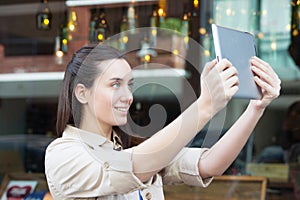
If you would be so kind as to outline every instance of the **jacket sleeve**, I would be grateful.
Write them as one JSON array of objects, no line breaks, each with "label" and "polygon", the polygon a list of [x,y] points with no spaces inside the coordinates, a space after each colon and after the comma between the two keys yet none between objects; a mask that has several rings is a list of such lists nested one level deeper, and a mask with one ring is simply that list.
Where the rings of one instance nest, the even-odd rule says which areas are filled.
[{"label": "jacket sleeve", "polygon": [[198,163],[202,155],[207,149],[203,148],[184,148],[167,167],[163,170],[161,174],[163,179],[163,183],[167,185],[178,184],[185,184],[194,186],[207,187],[211,182],[213,178],[213,177],[205,179],[202,179],[199,174]]}]

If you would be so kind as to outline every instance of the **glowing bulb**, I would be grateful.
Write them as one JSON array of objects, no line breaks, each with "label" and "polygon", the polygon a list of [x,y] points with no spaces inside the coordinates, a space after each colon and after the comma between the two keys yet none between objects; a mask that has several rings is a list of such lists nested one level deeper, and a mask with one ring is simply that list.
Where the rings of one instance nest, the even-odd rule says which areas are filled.
[{"label": "glowing bulb", "polygon": [[144,60],[149,63],[151,59],[151,56],[148,54],[144,56]]},{"label": "glowing bulb", "polygon": [[193,3],[195,8],[197,8],[199,4],[199,1],[198,0],[194,0]]},{"label": "glowing bulb", "polygon": [[68,26],[70,31],[74,31],[75,29],[75,25],[72,23],[70,23],[69,26]]},{"label": "glowing bulb", "polygon": [[262,15],[267,15],[267,10],[263,10],[262,13]]},{"label": "glowing bulb", "polygon": [[294,29],[292,33],[293,36],[297,36],[299,33],[300,32],[296,29]]},{"label": "glowing bulb", "polygon": [[76,23],[77,19],[76,13],[75,11],[71,11],[69,15],[68,24],[68,29],[72,32],[74,31],[76,27]]},{"label": "glowing bulb", "polygon": [[174,49],[173,52],[174,55],[178,55],[179,53],[180,52],[176,49]]},{"label": "glowing bulb", "polygon": [[77,21],[77,19],[76,12],[74,11],[71,12],[71,17],[72,21],[75,21],[73,22]]},{"label": "glowing bulb", "polygon": [[57,51],[56,52],[56,57],[60,58],[63,57],[64,53],[60,50],[59,50]]},{"label": "glowing bulb", "polygon": [[97,37],[99,41],[102,41],[104,38],[103,34],[98,34],[98,37]]},{"label": "glowing bulb", "polygon": [[48,26],[50,22],[48,18],[46,18],[43,20],[43,25],[44,23],[47,27]]},{"label": "glowing bulb", "polygon": [[206,29],[204,28],[200,28],[199,31],[200,34],[205,35],[206,33]]},{"label": "glowing bulb", "polygon": [[286,30],[289,31],[291,30],[291,25],[289,24],[287,25],[286,26]]},{"label": "glowing bulb", "polygon": [[187,14],[184,14],[183,20],[188,20],[188,18]]},{"label": "glowing bulb", "polygon": [[186,36],[184,38],[184,43],[187,44],[189,40],[189,38],[190,37]]},{"label": "glowing bulb", "polygon": [[204,55],[208,57],[209,55],[210,57],[210,51],[209,50],[205,50],[204,53]]},{"label": "glowing bulb", "polygon": [[275,51],[277,49],[277,45],[276,41],[272,41],[274,42],[271,42],[270,46],[273,51]]},{"label": "glowing bulb", "polygon": [[164,15],[164,11],[161,7],[159,10],[158,8],[158,14],[159,16],[163,16]]},{"label": "glowing bulb", "polygon": [[67,45],[68,41],[67,39],[63,39],[62,42],[64,45]]},{"label": "glowing bulb", "polygon": [[229,7],[227,10],[226,8],[226,15],[229,16],[231,15],[232,11]]},{"label": "glowing bulb", "polygon": [[260,31],[257,35],[259,39],[262,39],[264,36],[265,35],[261,32]]},{"label": "glowing bulb", "polygon": [[122,41],[124,42],[122,43],[127,43],[129,39],[128,40],[128,36],[123,36]]},{"label": "glowing bulb", "polygon": [[156,29],[152,29],[151,34],[154,36],[158,35],[157,34],[157,30]]}]

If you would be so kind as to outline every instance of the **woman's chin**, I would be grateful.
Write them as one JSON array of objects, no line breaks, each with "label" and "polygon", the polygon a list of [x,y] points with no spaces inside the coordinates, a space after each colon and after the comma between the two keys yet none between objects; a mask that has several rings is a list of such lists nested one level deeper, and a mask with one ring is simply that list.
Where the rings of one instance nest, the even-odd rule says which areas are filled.
[{"label": "woman's chin", "polygon": [[114,126],[122,126],[126,124],[127,122],[127,118],[125,119],[121,119],[116,121]]}]

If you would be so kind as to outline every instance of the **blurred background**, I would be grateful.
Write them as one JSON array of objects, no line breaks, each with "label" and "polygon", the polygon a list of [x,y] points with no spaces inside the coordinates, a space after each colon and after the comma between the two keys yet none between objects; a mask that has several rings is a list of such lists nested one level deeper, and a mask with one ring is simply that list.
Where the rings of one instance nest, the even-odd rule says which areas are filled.
[{"label": "blurred background", "polygon": [[[55,126],[57,100],[65,67],[75,51],[85,44],[107,42],[124,52],[130,59],[136,82],[143,86],[136,88],[134,95],[135,99],[130,111],[131,122],[134,131],[150,136],[160,128],[166,125],[180,114],[200,93],[200,76],[202,63],[215,58],[211,28],[212,23],[249,32],[254,35],[258,55],[272,66],[282,80],[281,96],[270,105],[240,155],[226,173],[232,175],[266,175],[270,181],[269,194],[275,199],[277,195],[296,198],[296,188],[292,173],[299,170],[300,157],[297,147],[300,140],[300,119],[299,115],[300,87],[300,0],[210,0],[94,0],[0,0],[0,159],[0,173],[2,178],[8,173],[16,172],[33,173],[44,173],[44,152],[47,145],[56,137]],[[248,103],[247,99],[233,99],[226,109],[226,121],[216,118],[210,129],[224,133],[240,115]],[[149,117],[149,109],[158,104],[165,109],[165,119],[159,124]],[[207,132],[207,126],[189,145],[193,147],[200,147]],[[165,37],[158,28],[171,30],[179,34],[171,37]],[[196,51],[192,48],[196,41],[203,47]],[[137,29],[151,26],[149,32]],[[151,81],[159,84],[144,84]]]}]

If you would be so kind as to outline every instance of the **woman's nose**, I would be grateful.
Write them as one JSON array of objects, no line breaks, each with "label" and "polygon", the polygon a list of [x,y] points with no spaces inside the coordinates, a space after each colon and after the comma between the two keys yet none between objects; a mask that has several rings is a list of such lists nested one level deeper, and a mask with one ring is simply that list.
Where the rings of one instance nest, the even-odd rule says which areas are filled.
[{"label": "woman's nose", "polygon": [[133,95],[130,89],[124,89],[120,99],[122,102],[128,102],[129,106],[132,102],[133,100]]}]

